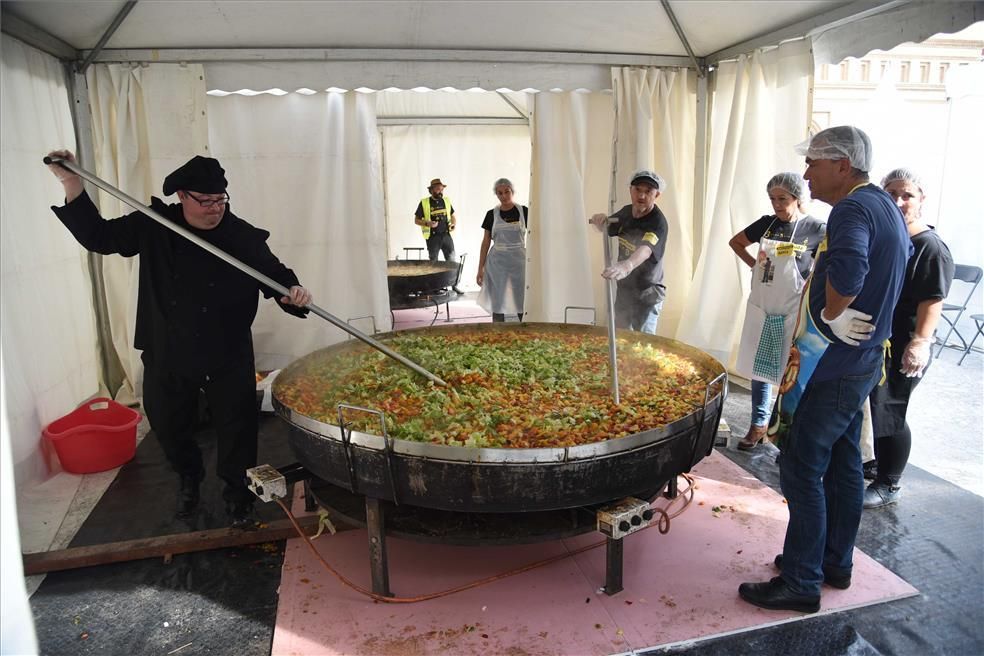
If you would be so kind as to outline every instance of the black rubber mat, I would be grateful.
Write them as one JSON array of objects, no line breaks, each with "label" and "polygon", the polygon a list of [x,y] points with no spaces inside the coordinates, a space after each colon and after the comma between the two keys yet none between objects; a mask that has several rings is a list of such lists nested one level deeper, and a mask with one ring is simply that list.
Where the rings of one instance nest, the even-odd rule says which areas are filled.
[{"label": "black rubber mat", "polygon": [[[269,655],[276,615],[284,542],[176,555],[170,564],[154,559],[49,573],[31,600],[41,654],[169,654],[210,654]],[[215,451],[214,433],[206,430],[198,435],[208,473],[202,485],[202,501],[197,516],[187,523],[174,518],[178,480],[166,463],[153,433],[141,442],[134,460],[124,466],[70,545],[80,546],[224,527],[229,523],[221,496],[223,482],[214,475]],[[293,462],[286,443],[286,432],[280,419],[269,417],[261,419],[260,462],[281,466]],[[273,504],[257,504],[258,517],[267,520],[284,518],[281,510]]]}]

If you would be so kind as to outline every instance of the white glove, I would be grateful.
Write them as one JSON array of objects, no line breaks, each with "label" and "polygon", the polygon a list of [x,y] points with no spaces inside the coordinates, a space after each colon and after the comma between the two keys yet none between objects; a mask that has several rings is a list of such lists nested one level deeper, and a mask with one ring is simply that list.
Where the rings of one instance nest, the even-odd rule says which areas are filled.
[{"label": "white glove", "polygon": [[607,224],[608,220],[608,216],[604,214],[600,213],[596,213],[589,219],[589,223],[595,226],[599,231],[603,230]]},{"label": "white glove", "polygon": [[624,279],[634,269],[627,260],[622,260],[606,268],[602,273],[602,277],[611,280],[616,280],[616,281]]},{"label": "white glove", "polygon": [[825,317],[825,307],[821,312],[820,316],[823,322],[827,324],[836,337],[849,345],[856,346],[862,341],[870,340],[870,335],[875,329],[874,324],[870,323],[871,315],[853,309],[847,308],[836,318],[831,320]]},{"label": "white glove", "polygon": [[908,377],[921,377],[923,371],[929,361],[931,354],[931,350],[932,338],[913,337],[907,346],[902,356],[900,371]]}]

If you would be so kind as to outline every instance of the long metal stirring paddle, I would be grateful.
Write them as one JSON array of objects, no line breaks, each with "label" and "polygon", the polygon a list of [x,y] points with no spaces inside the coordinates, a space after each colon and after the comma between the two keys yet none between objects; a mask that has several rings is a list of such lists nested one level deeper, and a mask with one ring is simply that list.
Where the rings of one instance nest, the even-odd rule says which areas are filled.
[{"label": "long metal stirring paddle", "polygon": [[[168,220],[150,208],[93,174],[62,158],[45,156],[43,160],[46,165],[57,164],[87,180],[169,229],[173,231],[284,296],[290,296],[289,289],[184,228]],[[304,307],[344,331],[437,384],[447,387],[446,382],[414,362],[399,354],[311,302]]]},{"label": "long metal stirring paddle", "polygon": [[[616,405],[620,405],[620,398],[618,377],[615,328],[614,317],[614,291],[615,281],[606,279],[605,283],[607,302],[608,316],[607,320],[608,326],[609,354],[611,377],[611,386],[613,401]],[[610,239],[608,232],[608,225],[619,221],[613,216],[608,216],[603,231],[605,268],[611,267],[612,259]]]}]

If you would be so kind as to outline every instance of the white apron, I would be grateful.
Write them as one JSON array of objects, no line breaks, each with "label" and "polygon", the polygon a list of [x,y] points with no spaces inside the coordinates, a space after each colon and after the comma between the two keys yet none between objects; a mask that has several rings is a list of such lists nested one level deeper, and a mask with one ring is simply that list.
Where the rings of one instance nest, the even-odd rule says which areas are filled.
[{"label": "white apron", "polygon": [[736,366],[739,374],[752,380],[779,385],[784,373],[794,332],[799,302],[805,283],[798,266],[796,255],[805,249],[804,245],[793,243],[798,222],[794,223],[790,241],[780,241],[764,238],[760,240],[760,247],[752,277],[751,291],[748,301]]},{"label": "white apron", "polygon": [[522,206],[516,205],[520,216],[519,220],[511,223],[502,220],[499,205],[493,209],[493,221],[491,236],[493,243],[486,259],[483,282],[477,301],[478,305],[487,312],[499,314],[520,314],[524,312],[526,252],[526,218]]}]

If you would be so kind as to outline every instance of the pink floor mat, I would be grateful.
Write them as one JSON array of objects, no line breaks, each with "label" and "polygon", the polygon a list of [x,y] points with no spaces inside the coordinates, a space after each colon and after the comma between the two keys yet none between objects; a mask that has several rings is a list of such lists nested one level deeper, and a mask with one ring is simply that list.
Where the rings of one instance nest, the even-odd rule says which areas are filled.
[{"label": "pink floor mat", "polygon": [[[393,311],[393,330],[401,330],[428,326],[433,325],[438,326],[450,323],[484,323],[491,322],[491,315],[481,308],[471,298],[460,298],[447,304],[442,304],[435,309],[434,307]],[[450,311],[450,322],[448,315]]]},{"label": "pink floor mat", "polygon": [[[781,549],[788,513],[781,497],[716,451],[694,468],[696,488],[693,504],[672,522],[668,535],[649,529],[624,538],[624,591],[611,597],[599,592],[605,578],[605,550],[602,546],[546,566],[456,594],[414,604],[376,603],[342,584],[319,563],[300,539],[289,540],[286,550],[272,653],[276,655],[336,654],[412,656],[434,654],[531,654],[568,655],[617,654],[685,641],[693,641],[811,617],[795,613],[760,609],[739,600],[737,589],[741,582],[771,579],[776,573],[771,560]],[[448,589],[600,541],[599,533],[534,545],[502,547],[451,547],[389,538],[390,585],[394,595],[409,597]],[[917,590],[863,553],[856,550],[852,588],[842,591],[824,587],[820,615],[915,595]],[[314,541],[322,556],[346,577],[364,588],[371,588],[366,531],[354,529]]]}]

